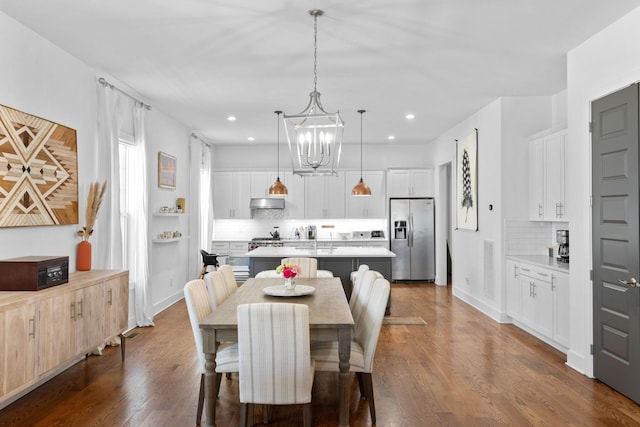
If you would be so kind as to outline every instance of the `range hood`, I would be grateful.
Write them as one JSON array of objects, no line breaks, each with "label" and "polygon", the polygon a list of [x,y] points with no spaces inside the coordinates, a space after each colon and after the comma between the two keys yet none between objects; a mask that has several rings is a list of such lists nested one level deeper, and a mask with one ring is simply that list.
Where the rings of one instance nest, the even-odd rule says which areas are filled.
[{"label": "range hood", "polygon": [[252,198],[250,201],[250,209],[284,209],[285,205],[283,198]]}]

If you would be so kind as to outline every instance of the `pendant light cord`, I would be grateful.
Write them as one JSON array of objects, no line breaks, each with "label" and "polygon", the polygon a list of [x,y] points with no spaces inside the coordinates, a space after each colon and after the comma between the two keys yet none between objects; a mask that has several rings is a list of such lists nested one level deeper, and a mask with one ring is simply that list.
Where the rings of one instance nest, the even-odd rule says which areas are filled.
[{"label": "pendant light cord", "polygon": [[361,117],[360,130],[360,147],[361,151],[360,156],[361,182],[362,181],[363,175],[363,123],[363,113],[367,111],[365,110],[358,110],[358,114],[359,112]]},{"label": "pendant light cord", "polygon": [[280,120],[279,118],[283,111],[277,110],[273,112],[276,113],[278,117],[277,122],[277,177],[279,181],[279,157],[280,159],[279,152],[279,126]]}]

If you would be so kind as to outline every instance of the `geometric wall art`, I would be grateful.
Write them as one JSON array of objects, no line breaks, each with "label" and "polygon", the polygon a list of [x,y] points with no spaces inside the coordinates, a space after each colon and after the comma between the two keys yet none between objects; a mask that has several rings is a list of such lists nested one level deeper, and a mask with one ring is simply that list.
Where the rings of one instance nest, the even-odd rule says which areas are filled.
[{"label": "geometric wall art", "polygon": [[0,105],[0,227],[37,226],[43,225],[78,224],[77,140],[76,130],[8,107]]},{"label": "geometric wall art", "polygon": [[457,228],[478,231],[478,185],[477,181],[478,177],[477,170],[477,128],[475,132],[460,140],[456,140],[456,202]]}]

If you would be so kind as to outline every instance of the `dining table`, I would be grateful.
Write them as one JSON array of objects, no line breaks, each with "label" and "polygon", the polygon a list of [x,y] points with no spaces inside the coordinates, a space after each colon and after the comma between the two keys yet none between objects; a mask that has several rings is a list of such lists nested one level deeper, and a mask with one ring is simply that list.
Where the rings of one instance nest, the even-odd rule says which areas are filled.
[{"label": "dining table", "polygon": [[218,345],[223,342],[238,342],[237,319],[237,307],[241,304],[268,302],[281,302],[305,304],[309,307],[309,324],[311,341],[338,341],[339,353],[339,379],[338,383],[339,407],[339,427],[349,426],[350,376],[350,357],[352,334],[354,323],[340,278],[295,278],[296,287],[292,290],[284,290],[284,278],[250,278],[211,313],[200,322],[200,327],[203,338],[203,351],[205,355],[205,413],[207,426],[215,426],[216,398],[216,367],[215,356]]}]

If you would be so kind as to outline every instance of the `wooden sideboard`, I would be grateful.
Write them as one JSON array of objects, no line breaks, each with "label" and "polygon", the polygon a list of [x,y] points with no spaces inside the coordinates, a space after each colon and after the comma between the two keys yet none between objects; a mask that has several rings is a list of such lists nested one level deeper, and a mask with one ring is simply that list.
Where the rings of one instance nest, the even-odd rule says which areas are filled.
[{"label": "wooden sideboard", "polygon": [[[92,270],[70,274],[68,283],[38,291],[0,291],[0,409],[32,389],[56,375],[87,354],[106,343],[111,338],[122,334],[128,327],[128,271]],[[122,339],[122,359],[124,360],[124,339]]]}]

